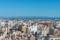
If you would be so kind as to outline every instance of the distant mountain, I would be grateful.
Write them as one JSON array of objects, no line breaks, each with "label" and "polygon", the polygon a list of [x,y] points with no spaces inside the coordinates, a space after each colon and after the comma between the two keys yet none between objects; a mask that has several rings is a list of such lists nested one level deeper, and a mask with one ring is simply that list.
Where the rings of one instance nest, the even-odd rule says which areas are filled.
[{"label": "distant mountain", "polygon": [[18,17],[0,17],[0,19],[38,19],[49,20],[60,20],[60,17],[50,17],[38,16],[20,16]]}]

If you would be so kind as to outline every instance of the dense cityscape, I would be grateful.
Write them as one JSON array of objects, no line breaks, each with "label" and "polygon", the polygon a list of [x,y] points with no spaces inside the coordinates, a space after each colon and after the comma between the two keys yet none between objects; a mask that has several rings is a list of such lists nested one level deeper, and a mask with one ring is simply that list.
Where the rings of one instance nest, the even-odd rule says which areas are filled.
[{"label": "dense cityscape", "polygon": [[0,40],[54,40],[52,39],[60,40],[60,20],[48,20],[36,19],[37,20],[33,19],[35,20],[25,19],[12,19],[14,20],[10,19],[0,19]]}]

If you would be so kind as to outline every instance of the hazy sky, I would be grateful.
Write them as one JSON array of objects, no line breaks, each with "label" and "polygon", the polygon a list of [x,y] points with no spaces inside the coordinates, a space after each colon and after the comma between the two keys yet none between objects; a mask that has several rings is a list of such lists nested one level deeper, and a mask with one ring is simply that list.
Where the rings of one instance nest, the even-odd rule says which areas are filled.
[{"label": "hazy sky", "polygon": [[7,17],[16,16],[14,17],[21,16],[41,16],[54,17],[60,17],[60,0],[0,0],[0,17]]}]

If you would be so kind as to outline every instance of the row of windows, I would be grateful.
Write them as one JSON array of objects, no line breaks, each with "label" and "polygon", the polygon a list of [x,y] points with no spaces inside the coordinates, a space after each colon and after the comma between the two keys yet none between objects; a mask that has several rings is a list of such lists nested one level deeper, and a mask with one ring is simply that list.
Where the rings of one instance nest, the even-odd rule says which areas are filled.
[{"label": "row of windows", "polygon": [[50,38],[50,40],[60,40],[60,38]]}]

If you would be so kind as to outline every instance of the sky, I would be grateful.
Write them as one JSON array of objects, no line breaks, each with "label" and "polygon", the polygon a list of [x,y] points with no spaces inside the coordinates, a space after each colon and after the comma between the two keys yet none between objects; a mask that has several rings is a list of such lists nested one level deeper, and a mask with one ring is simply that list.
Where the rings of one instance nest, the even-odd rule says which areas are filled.
[{"label": "sky", "polygon": [[0,0],[0,17],[12,17],[25,16],[39,16],[52,17],[60,17],[60,0]]}]

